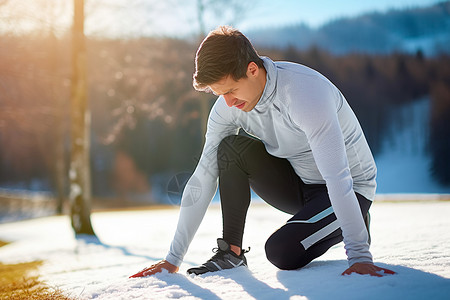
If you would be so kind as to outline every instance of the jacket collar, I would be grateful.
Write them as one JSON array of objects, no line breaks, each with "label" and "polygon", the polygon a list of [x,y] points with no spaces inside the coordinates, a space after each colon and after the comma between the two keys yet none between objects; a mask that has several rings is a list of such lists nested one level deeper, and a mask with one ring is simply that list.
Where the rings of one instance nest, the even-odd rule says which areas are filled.
[{"label": "jacket collar", "polygon": [[264,90],[258,102],[254,108],[256,111],[261,112],[265,111],[273,101],[275,93],[277,80],[277,69],[274,62],[270,58],[266,57],[260,57],[263,59],[264,67],[266,71],[266,82]]}]

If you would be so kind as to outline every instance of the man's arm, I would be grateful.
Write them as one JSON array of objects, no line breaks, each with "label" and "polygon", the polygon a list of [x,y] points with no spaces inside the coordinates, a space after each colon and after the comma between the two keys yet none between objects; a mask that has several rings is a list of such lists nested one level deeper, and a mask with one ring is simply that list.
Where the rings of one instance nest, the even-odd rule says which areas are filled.
[{"label": "man's arm", "polygon": [[[328,81],[317,79],[303,85],[301,93],[308,101],[294,102],[291,112],[293,121],[306,133],[318,169],[326,183],[333,210],[341,227],[350,268],[342,274],[357,273],[374,275],[381,269],[373,265],[372,256],[369,250],[368,235],[353,187],[353,181],[350,170],[343,136],[338,117],[338,101],[339,93]],[[355,117],[354,122],[358,122]]]},{"label": "man's arm", "polygon": [[372,258],[367,241],[368,236],[353,187],[353,181],[350,171],[344,140],[337,113],[337,95],[331,84],[321,79],[315,78],[303,86],[302,95],[306,95],[302,101],[293,102],[292,119],[307,136],[314,159],[319,171],[326,183],[331,203],[343,233],[345,247],[350,265],[359,262],[372,263]]},{"label": "man's arm", "polygon": [[160,272],[165,269],[171,272],[176,272],[180,266],[190,244],[196,232],[217,189],[218,170],[217,161],[217,148],[224,137],[238,133],[238,128],[233,122],[233,117],[231,113],[231,109],[227,107],[225,101],[220,97],[216,102],[211,111],[208,121],[208,125],[205,144],[200,158],[196,168],[193,174],[187,183],[182,195],[178,224],[175,233],[169,252],[164,260],[132,276],[137,277],[148,276]]}]

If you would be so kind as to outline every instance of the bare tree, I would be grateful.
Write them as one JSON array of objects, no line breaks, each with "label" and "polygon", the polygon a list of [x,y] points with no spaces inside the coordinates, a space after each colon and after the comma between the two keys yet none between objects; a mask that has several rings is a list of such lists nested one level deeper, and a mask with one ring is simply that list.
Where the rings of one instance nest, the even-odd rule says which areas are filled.
[{"label": "bare tree", "polygon": [[86,61],[86,53],[84,29],[84,0],[74,0],[74,8],[72,58],[72,68],[73,72],[71,98],[72,110],[72,143],[70,171],[69,170],[70,188],[71,218],[72,226],[76,234],[82,234],[95,235],[90,219],[91,203],[91,187],[89,149],[90,149],[90,112],[88,107],[87,98]]},{"label": "bare tree", "polygon": [[[129,19],[117,18],[117,22],[123,23],[123,28],[141,28],[142,32],[137,34],[145,35],[145,28],[158,25],[151,24],[151,20],[160,17],[170,11],[173,14],[178,14],[176,8],[182,9],[184,13],[187,8],[194,8],[195,14],[189,14],[181,13],[177,16],[185,23],[185,27],[191,27],[200,41],[206,34],[207,30],[220,24],[225,24],[234,25],[243,19],[250,4],[247,2],[239,0],[193,0],[189,1],[171,0],[164,1],[144,0],[135,0],[122,3],[103,1],[89,1],[88,11],[92,14],[86,18],[95,17],[96,13],[108,11],[117,15],[121,11],[135,11],[145,10],[147,17],[143,19],[139,13],[130,23]],[[152,110],[160,110],[160,106],[158,102],[160,96],[151,99],[151,105],[146,101],[139,101],[128,95],[128,99],[124,98],[122,104],[114,112],[114,117],[118,120],[116,124],[112,129],[107,139],[110,142],[114,141],[116,136],[125,128],[133,128],[136,121],[135,117],[137,112],[141,112],[150,119],[154,118]],[[207,119],[211,104],[208,100],[211,97],[194,94],[199,101],[200,107],[200,112],[203,135],[206,131]],[[96,31],[98,35],[103,31],[107,32],[109,28],[104,28],[103,25],[96,24]],[[154,18],[148,18],[150,13]],[[170,118],[166,113],[164,117]]]},{"label": "bare tree", "polygon": [[[199,40],[203,39],[206,34],[206,25],[208,16],[225,24],[232,25],[240,20],[245,12],[249,2],[238,0],[197,0],[197,17],[199,32]],[[200,113],[202,125],[203,137],[206,133],[208,114],[209,116],[210,104],[203,97],[199,97],[201,111]]]},{"label": "bare tree", "polygon": [[222,25],[236,25],[242,18],[243,20],[244,15],[247,10],[249,3],[245,1],[237,0],[196,0],[197,22],[198,22],[199,34],[200,38],[202,38],[206,35],[207,27],[208,19],[214,19],[214,23],[213,26]]}]

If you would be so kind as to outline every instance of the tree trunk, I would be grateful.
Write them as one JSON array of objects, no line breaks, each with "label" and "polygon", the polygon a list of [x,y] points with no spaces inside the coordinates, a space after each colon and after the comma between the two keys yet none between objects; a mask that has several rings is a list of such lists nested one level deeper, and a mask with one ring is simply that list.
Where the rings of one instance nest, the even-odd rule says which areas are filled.
[{"label": "tree trunk", "polygon": [[57,127],[55,133],[55,152],[54,157],[49,158],[54,162],[53,166],[52,179],[55,187],[56,205],[56,212],[59,214],[63,214],[65,195],[67,180],[67,169],[64,158],[64,138],[67,133],[66,131],[65,120],[67,116],[64,115],[65,111],[64,108],[64,100],[61,96],[59,87],[58,56],[58,45],[56,36],[54,34],[53,25],[49,32],[50,43],[49,44],[49,56],[50,76],[52,79],[50,83],[51,90],[50,93],[51,100],[57,107],[57,113],[55,117],[55,123]]},{"label": "tree trunk", "polygon": [[70,170],[69,169],[70,187],[71,221],[76,235],[82,234],[95,235],[91,224],[90,215],[91,194],[90,177],[90,161],[89,157],[90,141],[90,113],[87,102],[86,61],[86,55],[84,31],[84,0],[74,0],[74,14],[72,48],[72,67],[73,73],[71,95],[71,117],[72,125],[71,136],[72,142]]}]

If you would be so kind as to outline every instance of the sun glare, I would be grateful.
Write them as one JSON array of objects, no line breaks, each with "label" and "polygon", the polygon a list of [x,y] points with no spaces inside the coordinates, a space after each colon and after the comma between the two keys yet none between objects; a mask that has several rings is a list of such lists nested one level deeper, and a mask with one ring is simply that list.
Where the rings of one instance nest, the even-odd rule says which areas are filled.
[{"label": "sun glare", "polygon": [[55,0],[35,0],[31,1],[21,0],[5,0],[0,3],[0,33],[5,34],[21,35],[30,33],[40,35],[46,35],[51,33],[57,36],[63,35],[70,27],[72,23],[72,11],[73,5],[71,1]]}]

